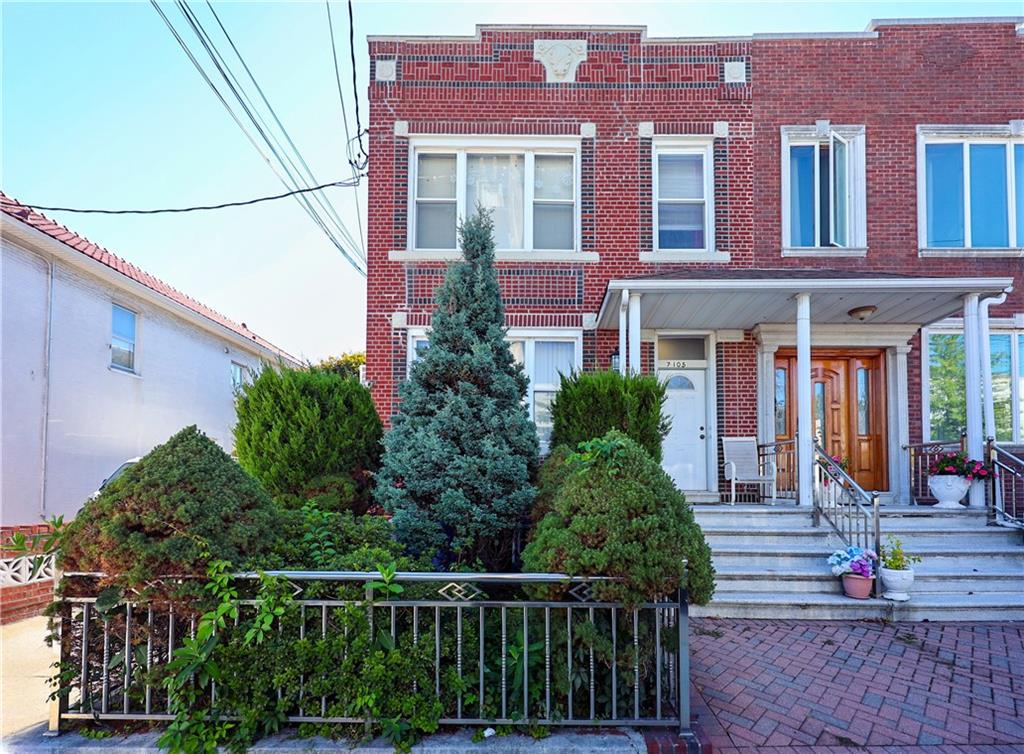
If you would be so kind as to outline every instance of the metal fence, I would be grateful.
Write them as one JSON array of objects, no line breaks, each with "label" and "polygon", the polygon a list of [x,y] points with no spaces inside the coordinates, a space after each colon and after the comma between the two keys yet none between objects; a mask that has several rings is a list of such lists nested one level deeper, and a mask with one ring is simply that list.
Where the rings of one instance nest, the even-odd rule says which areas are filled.
[{"label": "metal fence", "polygon": [[990,519],[996,523],[1024,528],[1024,453],[1014,453],[1004,446],[989,438],[986,448],[986,457],[994,473],[986,487],[986,502]]},{"label": "metal fence", "polygon": [[780,499],[796,500],[798,496],[797,469],[797,447],[795,438],[758,445],[759,462],[762,468],[768,468],[768,462],[774,463],[776,472],[776,497]]},{"label": "metal fence", "polygon": [[[434,573],[398,572],[393,581],[405,590],[386,599],[375,596],[370,584],[381,580],[381,573],[275,571],[267,574],[285,579],[295,595],[286,614],[277,619],[275,630],[296,640],[340,639],[345,611],[364,610],[372,632],[388,633],[396,646],[417,646],[429,655],[435,693],[443,704],[442,725],[521,724],[577,726],[664,726],[691,738],[690,722],[687,598],[685,590],[634,607],[602,599],[602,589],[614,579],[570,577],[562,574]],[[75,585],[60,602],[56,621],[67,692],[51,713],[51,728],[58,730],[63,719],[171,720],[167,694],[152,682],[153,673],[196,628],[196,617],[158,602],[123,602],[101,612],[96,602],[100,592],[98,574],[64,574]],[[293,723],[367,723],[356,714],[328,714],[345,708],[344,689],[312,699],[300,696],[286,718]],[[241,615],[256,609],[253,588],[259,574],[236,574]],[[221,717],[230,717],[231,710],[217,710]]]},{"label": "metal fence", "polygon": [[966,450],[966,434],[961,434],[960,440],[923,443],[914,443],[903,446],[903,450],[908,454],[908,464],[910,476],[910,493],[913,504],[919,505],[923,504],[928,505],[937,502],[928,487],[929,469],[933,462],[941,455],[959,452]]}]

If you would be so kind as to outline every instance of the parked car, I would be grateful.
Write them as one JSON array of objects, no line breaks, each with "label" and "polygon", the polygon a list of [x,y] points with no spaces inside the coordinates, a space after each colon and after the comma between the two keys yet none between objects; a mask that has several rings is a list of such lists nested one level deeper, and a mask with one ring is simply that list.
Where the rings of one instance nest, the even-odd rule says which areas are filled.
[{"label": "parked car", "polygon": [[125,461],[116,468],[112,474],[105,478],[96,491],[91,494],[89,500],[97,498],[104,489],[111,483],[122,475],[126,470],[139,461],[141,457],[135,457]]}]

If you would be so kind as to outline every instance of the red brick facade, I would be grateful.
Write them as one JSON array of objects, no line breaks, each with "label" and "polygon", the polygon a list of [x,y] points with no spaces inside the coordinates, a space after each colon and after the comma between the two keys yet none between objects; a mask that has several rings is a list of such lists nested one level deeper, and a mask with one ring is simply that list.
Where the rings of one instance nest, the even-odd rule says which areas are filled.
[{"label": "red brick facade", "polygon": [[[915,127],[920,124],[1005,124],[1024,117],[1024,37],[1011,21],[973,24],[882,25],[873,33],[822,37],[674,40],[648,39],[642,29],[481,28],[476,38],[371,38],[367,376],[384,420],[396,411],[397,386],[407,372],[407,327],[429,324],[430,293],[441,278],[444,262],[397,259],[388,252],[407,251],[409,138],[427,134],[524,136],[563,135],[580,138],[580,251],[599,253],[599,261],[498,262],[510,327],[583,327],[583,368],[607,368],[619,342],[615,330],[586,330],[587,317],[598,313],[609,280],[683,270],[719,269],[724,263],[644,262],[639,254],[652,250],[651,138],[640,136],[640,123],[653,123],[654,134],[715,134],[715,122],[727,122],[727,135],[714,137],[715,246],[734,268],[812,267],[936,276],[972,275],[1014,277],[1020,282],[1007,302],[991,314],[1004,317],[1024,311],[1022,258],[961,259],[952,262],[918,257]],[[820,119],[866,127],[867,253],[863,258],[794,258],[781,255],[780,126],[813,123]],[[755,341],[748,331],[742,341],[718,344],[719,427],[723,434],[755,434],[757,426]],[[587,54],[572,83],[546,83],[544,65],[534,60],[534,39],[587,39]],[[911,439],[920,436],[919,339],[915,337],[909,362]],[[724,70],[726,62],[743,63],[746,81],[726,84]],[[375,80],[377,63],[396,60],[394,81]],[[654,353],[645,347],[646,364]]]}]

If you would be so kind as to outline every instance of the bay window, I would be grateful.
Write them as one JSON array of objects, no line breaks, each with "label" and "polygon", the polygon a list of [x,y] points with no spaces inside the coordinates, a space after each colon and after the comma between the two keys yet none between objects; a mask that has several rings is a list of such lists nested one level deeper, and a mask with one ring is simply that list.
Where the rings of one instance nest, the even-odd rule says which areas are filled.
[{"label": "bay window", "polygon": [[488,139],[477,146],[451,147],[431,142],[415,148],[412,161],[410,234],[415,250],[457,250],[457,223],[473,213],[478,206],[490,210],[494,224],[495,248],[500,251],[574,251],[578,249],[578,150],[575,144],[542,139],[535,146],[519,147]]},{"label": "bay window", "polygon": [[[925,384],[924,397],[925,436],[928,441],[956,441],[966,423],[965,365],[964,341],[962,333],[954,330],[934,329],[926,332],[926,359],[924,363]],[[1024,331],[994,329],[989,338],[996,441],[1010,443],[1024,443]]]},{"label": "bay window", "polygon": [[784,251],[817,250],[821,253],[856,250],[863,250],[866,246],[866,225],[865,132],[862,126],[839,126],[820,129],[816,126],[784,126],[782,130],[782,222]]},{"label": "bay window", "polygon": [[1024,247],[1024,138],[998,135],[1005,127],[992,127],[990,135],[984,127],[964,127],[958,130],[976,130],[978,135],[963,136],[946,133],[954,127],[922,127],[919,142],[919,243],[922,250],[969,249],[1008,253]]}]

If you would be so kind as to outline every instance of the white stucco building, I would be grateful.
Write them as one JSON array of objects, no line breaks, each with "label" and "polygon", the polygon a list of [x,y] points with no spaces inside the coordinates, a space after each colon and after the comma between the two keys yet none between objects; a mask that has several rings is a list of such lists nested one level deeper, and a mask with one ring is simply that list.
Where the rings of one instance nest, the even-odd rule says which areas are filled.
[{"label": "white stucco building", "polygon": [[0,458],[0,519],[5,527],[37,523],[56,514],[74,515],[91,492],[126,459],[142,455],[180,429],[194,423],[230,452],[234,419],[234,389],[247,371],[265,362],[294,364],[296,360],[260,337],[64,227],[0,194],[0,231],[2,296],[0,362],[2,452]]}]

